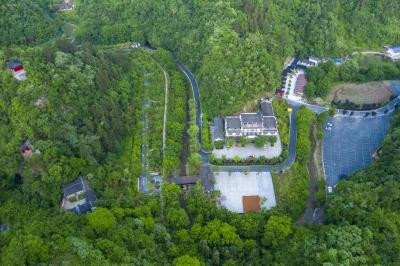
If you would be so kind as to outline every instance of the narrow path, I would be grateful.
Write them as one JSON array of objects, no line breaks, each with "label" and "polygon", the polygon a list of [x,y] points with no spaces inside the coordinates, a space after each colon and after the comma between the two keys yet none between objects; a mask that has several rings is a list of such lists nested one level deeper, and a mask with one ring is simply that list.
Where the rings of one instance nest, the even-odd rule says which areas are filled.
[{"label": "narrow path", "polygon": [[[162,143],[163,162],[165,160],[165,156],[166,138],[166,129],[167,119],[168,105],[168,101],[169,87],[170,81],[168,73],[163,67],[160,63],[155,60],[155,61],[158,66],[162,71],[164,76],[164,82],[165,86],[164,95],[164,105],[163,124]],[[164,169],[163,171],[163,176],[165,176]]]},{"label": "narrow path", "polygon": [[[317,129],[315,124],[312,131],[313,136],[312,141],[312,154],[309,162],[307,166],[307,170],[310,181],[309,186],[309,197],[307,201],[307,207],[301,219],[297,222],[299,225],[310,224],[320,224],[322,221],[321,217],[315,217],[315,212],[317,205],[318,179],[322,177],[319,172],[318,165],[319,160],[315,157],[318,156],[318,149],[320,149],[320,141],[317,140],[316,133]],[[323,212],[322,208],[320,212],[324,213]]]}]

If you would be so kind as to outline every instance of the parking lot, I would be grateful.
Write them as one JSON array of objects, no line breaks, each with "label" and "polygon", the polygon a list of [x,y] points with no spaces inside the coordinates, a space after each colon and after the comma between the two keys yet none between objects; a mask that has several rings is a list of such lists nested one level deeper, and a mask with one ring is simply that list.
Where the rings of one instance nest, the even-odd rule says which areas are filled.
[{"label": "parking lot", "polygon": [[213,152],[216,158],[221,158],[224,156],[229,159],[233,159],[235,156],[239,156],[240,158],[245,159],[249,157],[249,156],[253,156],[257,158],[261,156],[265,156],[267,158],[272,158],[277,157],[281,154],[282,150],[281,144],[279,136],[277,138],[277,142],[272,146],[269,144],[262,148],[258,148],[253,144],[248,144],[244,147],[241,147],[239,143],[235,147],[227,148],[226,146],[222,149],[214,149]]},{"label": "parking lot", "polygon": [[261,208],[269,209],[275,206],[276,202],[273,183],[270,172],[259,172],[261,173],[252,172],[245,174],[241,172],[220,172],[214,176],[216,181],[214,188],[215,190],[219,190],[221,193],[220,206],[234,212],[243,213],[243,207],[242,196],[258,196],[263,199]]},{"label": "parking lot", "polygon": [[390,124],[391,115],[380,116],[367,118],[358,117],[340,116],[331,118],[327,121],[333,125],[329,131],[325,126],[325,136],[323,142],[323,158],[325,174],[327,178],[327,185],[333,187],[340,180],[363,168],[372,162],[372,155],[376,149],[380,146],[384,138],[388,131]]}]

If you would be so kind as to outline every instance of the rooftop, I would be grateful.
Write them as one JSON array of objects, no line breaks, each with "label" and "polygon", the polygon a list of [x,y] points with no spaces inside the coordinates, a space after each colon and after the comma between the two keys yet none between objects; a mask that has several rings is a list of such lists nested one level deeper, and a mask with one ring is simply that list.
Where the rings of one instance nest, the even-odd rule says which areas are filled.
[{"label": "rooftop", "polygon": [[262,117],[261,113],[241,113],[241,119],[244,126],[247,124],[261,124],[262,122]]},{"label": "rooftop", "polygon": [[241,121],[239,117],[240,116],[229,116],[231,117],[226,117],[226,127],[230,129],[240,129],[241,127]]},{"label": "rooftop", "polygon": [[6,63],[6,67],[10,69],[12,69],[22,66],[22,64],[20,60],[18,59],[14,59],[16,60],[7,60]]},{"label": "rooftop", "polygon": [[82,178],[78,178],[80,179],[77,179],[71,183],[63,186],[63,188],[64,196],[66,197],[70,195],[74,194],[81,191],[85,191],[85,180]]},{"label": "rooftop", "polygon": [[277,127],[277,122],[275,117],[271,116],[264,116],[263,119],[263,127],[266,129],[271,130],[275,130]]},{"label": "rooftop", "polygon": [[305,78],[305,75],[303,74],[299,74],[297,78],[295,86],[295,91],[294,89],[295,94],[303,94],[304,92],[304,87],[306,86],[307,82]]},{"label": "rooftop", "polygon": [[257,195],[253,196],[244,196],[242,197],[243,207],[243,212],[246,213],[250,211],[251,211],[255,212],[260,210],[260,197]]},{"label": "rooftop", "polygon": [[221,117],[217,117],[213,119],[213,124],[210,129],[211,129],[211,132],[212,138],[215,142],[215,140],[223,139],[224,137],[224,127],[223,118]]},{"label": "rooftop", "polygon": [[274,116],[274,113],[272,103],[270,101],[262,100],[260,103],[260,107],[262,115],[265,116]]},{"label": "rooftop", "polygon": [[179,176],[181,177],[176,177],[173,179],[174,183],[179,184],[177,185],[182,185],[195,184],[197,180],[197,176]]}]

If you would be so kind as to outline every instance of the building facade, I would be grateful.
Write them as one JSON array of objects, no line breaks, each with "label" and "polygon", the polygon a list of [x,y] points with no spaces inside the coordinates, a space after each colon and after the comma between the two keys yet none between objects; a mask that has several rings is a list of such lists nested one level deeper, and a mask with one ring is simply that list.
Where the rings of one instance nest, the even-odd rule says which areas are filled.
[{"label": "building facade", "polygon": [[238,138],[243,136],[250,139],[255,138],[258,136],[275,136],[278,134],[277,121],[273,111],[272,102],[263,99],[260,103],[260,112],[254,113],[242,113],[237,116],[229,116],[225,118],[225,136],[228,138]]}]

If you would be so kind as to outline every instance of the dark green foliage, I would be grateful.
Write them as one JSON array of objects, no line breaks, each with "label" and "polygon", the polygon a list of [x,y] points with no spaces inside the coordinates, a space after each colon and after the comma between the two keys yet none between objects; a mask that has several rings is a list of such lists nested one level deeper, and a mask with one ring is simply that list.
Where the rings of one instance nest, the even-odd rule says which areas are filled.
[{"label": "dark green foliage", "polygon": [[57,29],[59,25],[58,22],[53,19],[54,13],[52,10],[53,6],[53,0],[24,1],[12,0],[10,1],[2,1],[0,8],[0,26],[1,24],[0,33],[0,46],[25,45],[33,45],[41,43],[55,37]]}]

